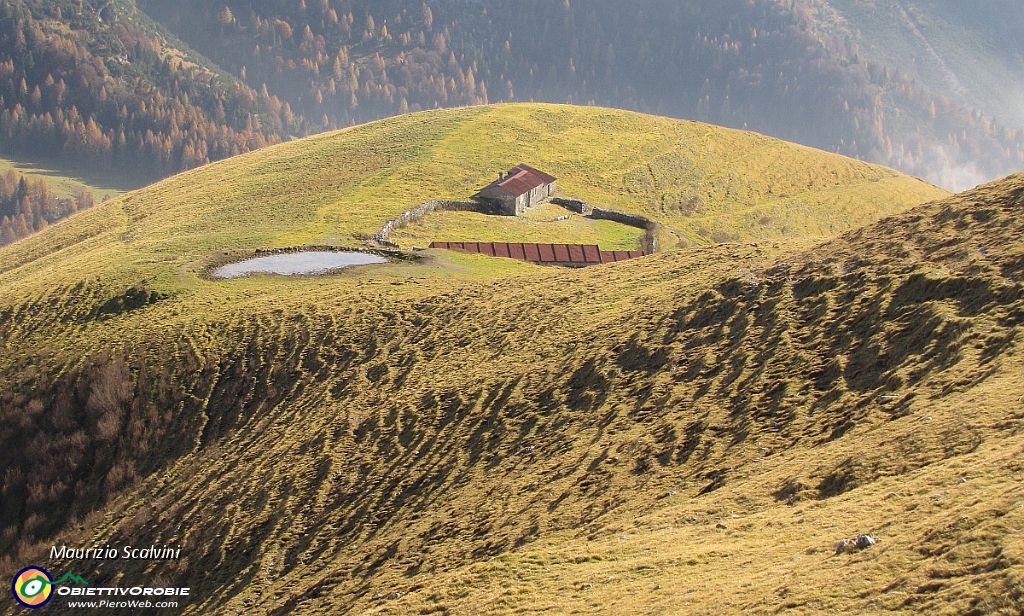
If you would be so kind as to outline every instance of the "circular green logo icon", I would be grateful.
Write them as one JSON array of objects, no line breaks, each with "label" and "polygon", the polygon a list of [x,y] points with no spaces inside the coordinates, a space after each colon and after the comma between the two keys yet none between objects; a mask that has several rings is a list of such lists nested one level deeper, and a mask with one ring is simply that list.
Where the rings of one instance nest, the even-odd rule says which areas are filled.
[{"label": "circular green logo icon", "polygon": [[13,596],[23,606],[34,609],[41,607],[51,600],[53,593],[53,579],[45,569],[35,566],[31,566],[23,569],[14,577],[11,588]]}]

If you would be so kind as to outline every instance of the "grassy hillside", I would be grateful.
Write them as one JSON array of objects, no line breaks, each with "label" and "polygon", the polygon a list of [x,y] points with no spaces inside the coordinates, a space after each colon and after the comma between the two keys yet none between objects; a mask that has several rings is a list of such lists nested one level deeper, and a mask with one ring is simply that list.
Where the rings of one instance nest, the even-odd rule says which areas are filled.
[{"label": "grassy hillside", "polygon": [[[538,104],[491,106],[417,113],[301,140],[187,172],[102,206],[100,211],[4,253],[2,270],[27,266],[7,283],[35,280],[35,270],[54,259],[63,265],[46,279],[71,284],[104,271],[104,281],[129,286],[143,279],[158,279],[167,292],[197,284],[196,276],[182,272],[215,252],[301,244],[353,244],[377,230],[384,221],[425,200],[443,198],[464,199],[515,163],[526,162],[558,176],[561,195],[585,199],[595,205],[642,214],[668,225],[674,234],[666,248],[727,240],[830,235],[949,193],[896,172],[750,133],[614,110]],[[482,218],[472,214],[444,214],[395,238],[406,246],[442,239],[456,240],[593,241],[617,248],[628,242],[619,226],[573,219],[569,225],[552,222],[540,213],[535,224]]]},{"label": "grassy hillside", "polygon": [[[419,114],[285,145],[195,170],[91,209],[0,251],[0,496],[0,575],[34,562],[81,575],[93,585],[145,581],[193,588],[184,613],[524,613],[756,613],[789,609],[807,612],[1018,613],[1024,606],[1020,454],[1024,448],[1019,327],[1024,319],[1023,175],[908,211],[909,201],[941,191],[892,172],[733,131],[606,110],[542,106],[500,106]],[[436,251],[423,263],[379,266],[323,278],[207,280],[201,264],[235,250],[303,242],[351,242],[409,204],[437,196],[463,196],[499,169],[521,159],[555,171],[564,192],[662,220],[686,239],[691,224],[718,225],[744,242],[701,246],[584,270],[566,270]],[[49,545],[92,545],[182,545],[180,562],[49,562]],[[723,195],[696,220],[661,196],[682,189],[667,168],[693,174],[702,194]],[[814,207],[846,220],[903,212],[820,244]],[[788,213],[795,227],[766,231],[743,227],[748,211]],[[838,539],[868,532],[882,541],[861,553],[833,555]],[[434,223],[455,234],[470,227],[453,215]],[[865,203],[842,214],[841,203]]]},{"label": "grassy hillside", "polygon": [[[181,543],[186,559],[171,564],[105,563],[78,572],[94,583],[153,578],[195,589],[187,614],[244,609],[258,613],[507,613],[533,611],[745,613],[785,608],[816,612],[1016,613],[1024,604],[1020,454],[1023,449],[1018,327],[1024,315],[1020,245],[1006,240],[1021,231],[1019,211],[1024,177],[913,212],[805,252],[779,254],[766,246],[722,245],[580,271],[552,270],[496,282],[348,278],[225,285],[215,301],[190,302],[187,315],[172,301],[46,331],[6,380],[23,397],[4,404],[56,427],[57,420],[31,406],[30,396],[55,395],[43,405],[95,414],[78,429],[109,444],[111,471],[95,485],[80,485],[80,499],[139,480],[139,487],[95,515],[74,507],[58,520],[57,543]],[[31,342],[34,303],[3,321],[5,341]],[[836,541],[863,531],[882,539],[877,546],[856,554],[833,556]],[[50,540],[6,559],[4,569],[41,558]],[[52,349],[78,348],[85,358],[78,366]],[[30,430],[24,419],[5,418],[5,432]],[[33,481],[50,486],[39,456]]]}]

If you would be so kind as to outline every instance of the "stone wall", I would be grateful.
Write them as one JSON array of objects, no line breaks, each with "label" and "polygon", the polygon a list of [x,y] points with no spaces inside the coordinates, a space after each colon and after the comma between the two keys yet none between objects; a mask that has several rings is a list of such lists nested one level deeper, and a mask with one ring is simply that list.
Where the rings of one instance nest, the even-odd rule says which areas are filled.
[{"label": "stone wall", "polygon": [[[410,255],[406,252],[362,247],[354,247],[331,245],[322,245],[311,244],[272,248],[257,248],[253,251],[255,256],[260,256],[317,251],[344,252],[354,252],[377,255],[402,260],[414,260],[418,258]],[[231,262],[235,259],[228,259],[223,261],[217,261],[217,265]],[[224,253],[226,257],[229,253]]]},{"label": "stone wall", "polygon": [[549,200],[553,203],[576,213],[585,215],[590,213],[594,208],[584,201],[576,199],[569,199],[554,197]]},{"label": "stone wall", "polygon": [[611,220],[629,226],[645,230],[652,229],[656,223],[642,216],[632,214],[628,214],[601,208],[595,206],[592,210],[591,217],[595,219],[602,219]]},{"label": "stone wall", "polygon": [[625,213],[594,207],[591,214],[591,218],[611,220],[629,226],[645,230],[643,238],[643,249],[645,253],[650,254],[657,252],[658,248],[657,243],[657,230],[660,224],[643,216]]},{"label": "stone wall", "polygon": [[651,254],[657,251],[657,230],[660,224],[640,215],[628,214],[593,206],[582,200],[561,198],[550,198],[550,202],[582,215],[588,215],[592,218],[609,220],[629,226],[641,229],[645,231],[642,242],[644,253]]},{"label": "stone wall", "polygon": [[371,240],[381,245],[397,248],[398,244],[388,240],[390,233],[409,224],[420,220],[433,211],[471,211],[483,213],[492,213],[491,209],[484,203],[468,201],[432,200],[421,204],[411,210],[404,212],[396,218],[386,221],[380,230],[371,236]]},{"label": "stone wall", "polygon": [[[397,249],[399,245],[389,240],[389,235],[395,230],[422,219],[428,214],[435,211],[470,211],[488,214],[498,214],[495,208],[485,201],[467,201],[434,200],[425,202],[393,219],[387,221],[370,239],[377,244]],[[656,231],[660,224],[645,217],[592,206],[583,200],[552,197],[550,201],[571,211],[598,219],[604,219],[644,230],[643,242],[643,251],[649,255],[657,251]]]}]

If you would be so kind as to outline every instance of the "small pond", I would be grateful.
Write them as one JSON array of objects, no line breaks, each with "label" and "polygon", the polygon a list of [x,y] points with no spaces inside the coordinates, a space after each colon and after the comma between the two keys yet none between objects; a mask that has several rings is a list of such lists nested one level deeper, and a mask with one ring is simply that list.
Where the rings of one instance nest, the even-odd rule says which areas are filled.
[{"label": "small pond", "polygon": [[349,266],[386,263],[387,259],[378,255],[356,252],[308,251],[277,254],[253,258],[219,267],[212,271],[211,275],[218,278],[237,278],[253,273],[264,273],[284,275],[301,275],[322,274]]}]

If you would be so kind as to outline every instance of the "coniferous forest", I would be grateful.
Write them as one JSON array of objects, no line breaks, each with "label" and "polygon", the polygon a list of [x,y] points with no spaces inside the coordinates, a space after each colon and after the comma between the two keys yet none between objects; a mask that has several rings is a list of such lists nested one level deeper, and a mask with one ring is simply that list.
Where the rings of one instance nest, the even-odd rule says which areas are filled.
[{"label": "coniferous forest", "polygon": [[279,141],[289,132],[295,132],[294,118],[276,98],[263,96],[235,81],[226,81],[210,70],[189,61],[150,36],[136,22],[120,19],[111,2],[99,13],[90,3],[71,0],[43,2],[6,0],[0,4],[0,134],[7,149],[42,155],[57,155],[87,166],[120,166],[156,178]]},{"label": "coniferous forest", "polygon": [[214,61],[255,88],[265,86],[291,104],[293,110],[327,127],[341,127],[399,113],[437,107],[529,100],[611,106],[753,130],[897,168],[944,184],[956,184],[955,172],[971,169],[988,179],[1024,167],[1024,130],[1000,126],[991,118],[930,89],[897,68],[872,62],[851,39],[823,31],[812,1],[779,2],[736,0],[714,2],[658,0],[640,3],[505,0],[485,3],[409,0],[300,0],[296,2],[226,0],[222,2],[140,0],[139,5]]},{"label": "coniferous forest", "polygon": [[79,190],[75,196],[64,198],[59,198],[53,194],[45,181],[40,179],[32,181],[9,170],[0,175],[0,245],[5,245],[38,231],[55,222],[80,210],[92,207],[94,203],[92,193],[86,190]]},{"label": "coniferous forest", "polygon": [[[229,614],[749,614],[1024,614],[1024,36],[1023,0],[0,0],[0,579],[12,581],[0,616],[51,601],[50,613]],[[461,205],[475,193],[517,201],[517,217]],[[545,174],[508,174],[518,163]],[[588,258],[628,252],[626,261]]]},{"label": "coniferous forest", "polygon": [[[509,0],[481,3],[446,0],[244,0],[0,0],[0,154],[54,157],[66,166],[113,170],[152,180],[284,140],[416,110],[510,101],[542,101],[609,106],[744,128],[899,169],[955,190],[1024,168],[1024,127],[1005,125],[951,93],[937,91],[901,68],[874,60],[852,36],[823,26],[821,1],[651,0],[640,3]],[[8,224],[3,238],[22,236]]]}]

